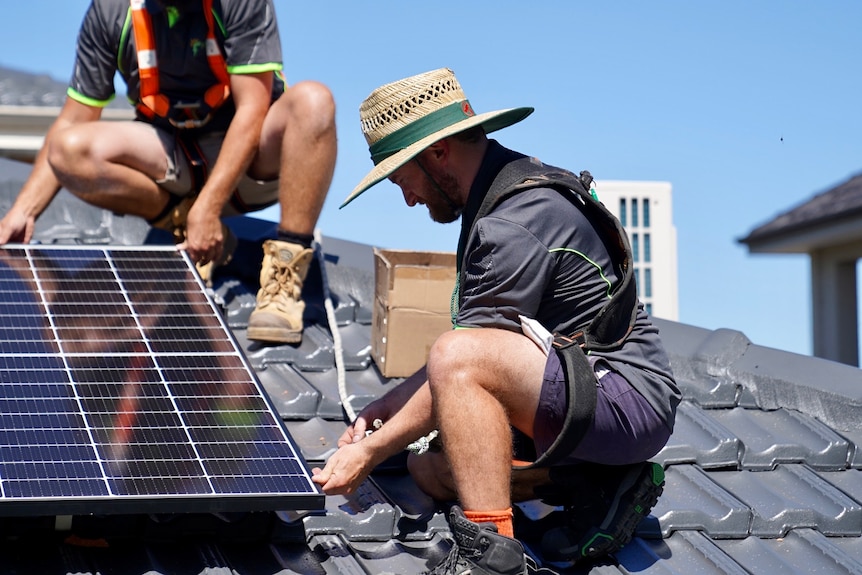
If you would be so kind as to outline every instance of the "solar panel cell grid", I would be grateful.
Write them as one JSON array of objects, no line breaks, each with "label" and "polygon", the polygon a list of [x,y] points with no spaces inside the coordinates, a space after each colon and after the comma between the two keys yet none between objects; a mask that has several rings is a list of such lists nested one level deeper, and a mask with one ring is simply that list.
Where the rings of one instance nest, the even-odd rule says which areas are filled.
[{"label": "solar panel cell grid", "polygon": [[221,318],[204,291],[189,261],[173,248],[78,248],[22,246],[0,250],[0,514],[58,514],[84,510],[98,513],[256,509],[309,509],[322,507],[323,498],[312,482],[303,461]]}]

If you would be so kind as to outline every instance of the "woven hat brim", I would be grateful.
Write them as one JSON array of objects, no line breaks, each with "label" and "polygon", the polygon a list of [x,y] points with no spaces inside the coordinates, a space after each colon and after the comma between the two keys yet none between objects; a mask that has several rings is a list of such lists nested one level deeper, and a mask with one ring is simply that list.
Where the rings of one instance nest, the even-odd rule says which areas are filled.
[{"label": "woven hat brim", "polygon": [[484,113],[473,116],[423,138],[383,160],[370,171],[343,202],[339,208],[344,207],[365,191],[389,176],[400,167],[412,159],[432,144],[447,137],[467,130],[476,126],[482,125],[487,134],[512,125],[524,119],[535,110],[531,107],[520,107]]}]

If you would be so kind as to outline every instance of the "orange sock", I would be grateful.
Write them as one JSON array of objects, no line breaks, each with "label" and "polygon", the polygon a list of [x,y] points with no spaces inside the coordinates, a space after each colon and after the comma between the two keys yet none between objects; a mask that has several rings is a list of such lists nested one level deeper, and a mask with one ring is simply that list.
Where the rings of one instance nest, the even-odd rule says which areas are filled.
[{"label": "orange sock", "polygon": [[510,538],[514,538],[513,527],[513,509],[511,507],[501,510],[479,511],[472,511],[464,510],[464,514],[467,519],[475,523],[493,522],[496,526],[499,534]]}]

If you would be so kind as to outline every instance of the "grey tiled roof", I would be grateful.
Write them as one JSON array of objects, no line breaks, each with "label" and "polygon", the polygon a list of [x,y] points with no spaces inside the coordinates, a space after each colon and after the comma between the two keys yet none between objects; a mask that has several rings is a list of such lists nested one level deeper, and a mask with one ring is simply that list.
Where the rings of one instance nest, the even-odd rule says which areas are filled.
[{"label": "grey tiled roof", "polygon": [[[61,81],[46,74],[34,74],[30,72],[12,69],[0,66],[0,105],[11,106],[61,107],[64,103],[68,84],[66,80]],[[127,108],[130,107],[123,97],[113,99],[108,106],[112,108],[116,107]]]},{"label": "grey tiled roof", "polygon": [[[666,467],[665,492],[630,544],[603,563],[564,571],[596,575],[643,574],[757,574],[862,573],[862,411],[862,371],[846,365],[754,345],[739,330],[712,330],[656,319],[684,395],[673,437],[655,459]],[[0,573],[174,574],[241,575],[420,573],[446,554],[450,534],[444,515],[409,479],[399,456],[378,468],[353,497],[327,497],[325,512],[240,513],[225,515],[99,516],[73,518],[72,531],[55,531],[53,518],[0,519]],[[371,247],[325,236],[305,288],[307,330],[300,346],[267,346],[247,341],[245,325],[253,307],[261,240],[273,231],[274,224],[250,218],[235,218],[228,222],[240,238],[239,254],[217,279],[213,295],[302,453],[313,466],[324,461],[332,452],[345,424],[339,391],[333,323],[342,343],[345,399],[356,411],[399,382],[383,379],[369,355],[374,274]],[[37,225],[37,239],[43,242],[128,244],[166,241],[137,220],[91,209],[62,192]],[[334,318],[327,317],[324,294],[330,293]]]},{"label": "grey tiled roof", "polygon": [[31,73],[0,67],[0,105],[31,106],[50,106],[59,107],[63,105],[66,93],[66,84],[58,81],[47,75],[35,75]]},{"label": "grey tiled roof", "polygon": [[756,227],[746,236],[739,241],[746,244],[755,244],[817,226],[830,225],[843,220],[857,219],[862,211],[862,174],[857,174],[834,187],[821,193],[766,222]]}]

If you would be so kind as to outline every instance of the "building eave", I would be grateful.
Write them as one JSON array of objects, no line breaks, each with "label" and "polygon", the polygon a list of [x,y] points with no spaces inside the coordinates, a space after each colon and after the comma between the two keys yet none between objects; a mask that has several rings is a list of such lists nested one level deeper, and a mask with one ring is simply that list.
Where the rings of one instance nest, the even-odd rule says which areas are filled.
[{"label": "building eave", "polygon": [[760,233],[756,230],[747,236],[737,240],[742,244],[747,245],[751,253],[790,253],[809,254],[825,248],[856,243],[862,243],[862,210],[834,217],[825,218],[812,222],[806,222],[802,225],[784,227],[771,231]]}]

